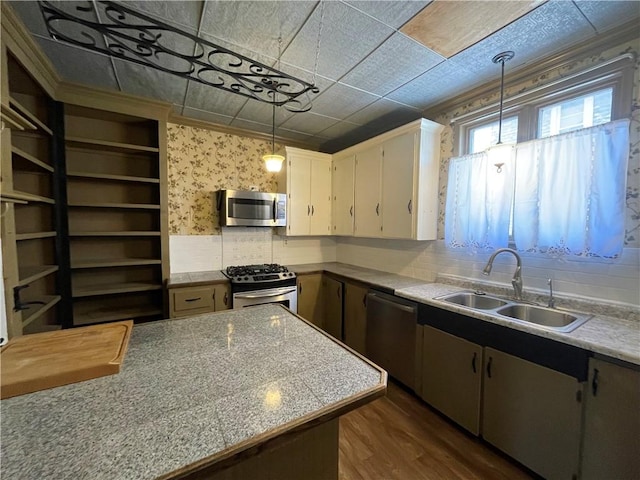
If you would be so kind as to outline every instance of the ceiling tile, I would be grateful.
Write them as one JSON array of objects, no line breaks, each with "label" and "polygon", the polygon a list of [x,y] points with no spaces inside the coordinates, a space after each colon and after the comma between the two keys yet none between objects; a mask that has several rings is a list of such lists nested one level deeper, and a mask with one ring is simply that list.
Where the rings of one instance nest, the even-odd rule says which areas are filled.
[{"label": "ceiling tile", "polygon": [[[80,48],[73,47],[53,40],[39,39],[39,43],[44,52],[51,61],[58,74],[66,81],[115,90],[119,90],[110,59],[103,55],[96,53],[92,53]],[[73,58],[73,62],[68,60]]]},{"label": "ceiling tile", "polygon": [[362,108],[376,101],[379,97],[357,89],[338,83],[336,83],[319,95],[313,102],[311,112],[318,114],[328,116],[341,120],[356,112]]},{"label": "ceiling tile", "polygon": [[384,24],[397,29],[414,16],[418,12],[431,2],[429,1],[418,0],[406,1],[394,1],[380,0],[374,1],[348,0],[345,3],[374,17]]},{"label": "ceiling tile", "polygon": [[640,17],[640,3],[636,0],[628,1],[594,1],[576,0],[575,4],[578,8],[596,28],[599,34],[607,30]]},{"label": "ceiling tile", "polygon": [[575,44],[583,41],[595,35],[594,29],[579,11],[572,2],[558,1],[544,4],[527,15],[509,25],[490,37],[453,57],[456,63],[464,66],[465,70],[477,76],[476,84],[480,84],[499,76],[500,68],[490,60],[497,54],[506,50],[511,50],[515,51],[515,57],[504,66],[507,71],[512,70]]},{"label": "ceiling tile", "polygon": [[[378,45],[392,34],[393,30],[370,17],[340,2],[322,2],[324,9],[324,16],[320,41],[320,52],[318,56],[318,74],[328,78],[337,80],[357,64],[367,55],[373,51]],[[315,63],[318,41],[318,34],[322,8],[316,8],[311,17],[283,54],[282,60],[303,69],[313,72]]]},{"label": "ceiling tile", "polygon": [[386,41],[362,62],[342,78],[341,82],[378,95],[384,95],[428,70],[444,60],[442,57],[402,34],[396,33]]},{"label": "ceiling tile", "polygon": [[279,51],[278,38],[282,38],[282,48],[285,48],[315,7],[316,2],[306,1],[246,1],[210,0],[206,2],[201,31],[232,44],[239,46],[251,51],[260,52],[276,59]]},{"label": "ceiling tile", "polygon": [[432,50],[448,58],[483,39],[522,16],[540,4],[541,0],[519,1],[508,0],[498,1],[457,1],[435,0],[403,26],[401,31]]},{"label": "ceiling tile", "polygon": [[360,110],[347,118],[349,122],[362,125],[366,125],[382,117],[388,117],[392,115],[404,118],[414,118],[420,115],[420,110],[386,99],[382,98]]},{"label": "ceiling tile", "polygon": [[319,135],[322,135],[327,138],[332,138],[341,137],[350,133],[358,129],[362,129],[362,125],[360,125],[344,121],[341,121],[322,131]]},{"label": "ceiling tile", "polygon": [[115,3],[120,3],[131,9],[139,11],[147,15],[155,17],[165,22],[175,26],[183,26],[196,31],[199,24],[202,13],[203,6],[205,2],[200,0],[176,1],[129,0],[123,1],[119,0]]},{"label": "ceiling tile", "polygon": [[235,117],[249,99],[249,98],[233,93],[230,93],[212,86],[191,80],[188,83],[188,88],[185,103],[185,107],[192,107],[201,110],[209,111],[228,116]]},{"label": "ceiling tile", "polygon": [[310,112],[303,113],[297,113],[281,125],[279,126],[282,128],[311,135],[316,135],[337,123],[337,120],[333,118],[320,115]]},{"label": "ceiling tile", "polygon": [[[39,7],[37,2],[33,1],[29,2],[25,1],[10,1],[9,4],[25,25],[31,33],[49,38],[49,34]],[[72,9],[76,6],[71,4],[82,4],[86,5],[86,2],[65,2],[66,5],[65,12],[70,8]],[[55,6],[60,7],[62,2],[52,2]]]},{"label": "ceiling tile", "polygon": [[183,104],[187,88],[188,80],[176,76],[150,67],[145,67],[134,63],[121,60],[114,60],[115,69],[122,91],[131,94],[158,99],[177,104]]},{"label": "ceiling tile", "polygon": [[[423,110],[435,102],[439,102],[463,92],[477,83],[477,76],[466,69],[465,65],[453,59],[442,63],[389,94],[386,98],[410,105],[418,109]],[[496,75],[495,65],[491,63],[493,67],[491,74]]]},{"label": "ceiling tile", "polygon": [[218,124],[226,125],[230,125],[233,118],[228,116],[220,115],[214,113],[201,110],[193,108],[185,107],[183,110],[182,115],[187,117],[205,121]]}]

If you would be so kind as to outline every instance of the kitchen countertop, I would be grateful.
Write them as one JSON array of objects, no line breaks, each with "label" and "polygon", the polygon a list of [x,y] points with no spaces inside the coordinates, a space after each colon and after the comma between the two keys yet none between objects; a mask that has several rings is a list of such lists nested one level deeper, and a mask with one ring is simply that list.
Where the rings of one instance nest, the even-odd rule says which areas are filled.
[{"label": "kitchen countertop", "polygon": [[169,279],[167,282],[167,287],[172,288],[194,286],[216,283],[222,283],[230,281],[220,270],[215,270],[213,271],[209,271],[185,273],[177,273],[171,274]]},{"label": "kitchen countertop", "polygon": [[[448,278],[439,279],[434,283],[406,276],[335,262],[292,265],[288,268],[300,275],[326,272],[352,280],[361,282],[375,288],[412,300],[501,325],[575,346],[616,359],[640,366],[640,325],[638,308],[620,308],[600,302],[591,304],[560,296],[556,297],[557,305],[567,309],[594,314],[587,322],[571,332],[565,333],[549,331],[501,318],[434,299],[434,297],[461,290],[478,288],[478,284],[471,281],[453,281]],[[480,288],[487,292],[507,297],[511,296],[511,288],[493,288],[480,284]],[[537,295],[525,286],[526,299],[535,303],[544,304],[543,296]]]},{"label": "kitchen countertop", "polygon": [[171,478],[174,474],[188,472],[190,465],[214,465],[219,458],[239,454],[309,421],[327,421],[384,394],[387,374],[279,305],[270,304],[174,320],[135,325],[121,373],[0,401],[2,418],[1,443],[3,477],[26,479],[60,478],[133,479]]},{"label": "kitchen countertop", "polygon": [[[579,347],[606,356],[640,366],[640,323],[637,319],[637,311],[630,314],[623,308],[619,317],[601,313],[612,310],[610,306],[599,304],[589,305],[560,297],[556,299],[559,305],[568,309],[594,314],[587,322],[571,332],[564,333],[545,330],[478,311],[434,299],[436,297],[459,291],[472,289],[474,284],[470,282],[461,282],[457,285],[452,283],[450,279],[443,279],[432,283],[410,277],[334,262],[290,266],[289,269],[299,274],[328,272],[365,283],[371,286],[420,303],[431,305],[479,319]],[[511,297],[510,288],[493,289],[493,293],[507,297]],[[529,300],[541,303],[541,297],[528,292]]]}]

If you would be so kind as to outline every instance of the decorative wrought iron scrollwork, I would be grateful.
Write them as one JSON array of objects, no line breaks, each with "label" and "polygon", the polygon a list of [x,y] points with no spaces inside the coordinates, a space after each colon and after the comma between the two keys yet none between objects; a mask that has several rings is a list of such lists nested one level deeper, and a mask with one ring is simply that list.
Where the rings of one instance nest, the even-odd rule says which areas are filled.
[{"label": "decorative wrought iron scrollwork", "polygon": [[52,38],[117,58],[160,70],[177,76],[277,106],[283,106],[291,112],[303,112],[311,109],[309,94],[319,94],[319,88],[312,84],[162,22],[119,3],[108,1],[87,2],[83,5],[76,2],[67,4],[38,0],[48,31]]}]

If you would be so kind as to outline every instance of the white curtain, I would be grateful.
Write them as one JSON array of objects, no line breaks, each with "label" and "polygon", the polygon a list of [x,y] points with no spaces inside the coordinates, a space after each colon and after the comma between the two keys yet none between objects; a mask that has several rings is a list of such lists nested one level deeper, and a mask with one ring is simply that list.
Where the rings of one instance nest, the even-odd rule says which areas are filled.
[{"label": "white curtain", "polygon": [[[445,243],[452,247],[496,248],[508,246],[511,207],[513,207],[512,228],[513,240],[518,250],[563,255],[568,254],[586,256],[615,257],[621,253],[624,242],[624,228],[627,168],[629,153],[629,120],[619,120],[613,122],[568,133],[509,146],[492,147],[489,151],[450,159],[445,216]],[[504,163],[499,173],[496,165]]]},{"label": "white curtain", "polygon": [[[491,249],[508,245],[509,237],[509,221],[513,192],[513,163],[511,146],[504,146],[497,150],[467,155],[450,159],[445,218],[445,243],[453,247],[470,247],[480,249]],[[496,163],[503,163],[499,172]],[[496,154],[501,157],[496,159]]]},{"label": "white curtain", "polygon": [[614,257],[621,253],[624,239],[626,177],[629,152],[629,120],[620,120],[605,124],[551,137],[518,144],[516,148],[516,166],[513,235],[518,250],[589,256]]}]

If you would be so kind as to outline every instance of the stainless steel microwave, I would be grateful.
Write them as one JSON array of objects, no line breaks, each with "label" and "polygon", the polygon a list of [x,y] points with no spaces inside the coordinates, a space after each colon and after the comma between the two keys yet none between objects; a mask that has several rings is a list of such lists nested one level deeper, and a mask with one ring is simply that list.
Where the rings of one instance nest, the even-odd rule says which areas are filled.
[{"label": "stainless steel microwave", "polygon": [[286,226],[286,194],[235,190],[220,190],[216,193],[221,226]]}]

